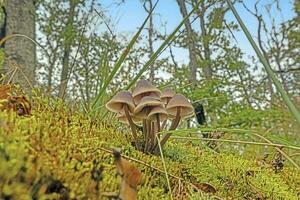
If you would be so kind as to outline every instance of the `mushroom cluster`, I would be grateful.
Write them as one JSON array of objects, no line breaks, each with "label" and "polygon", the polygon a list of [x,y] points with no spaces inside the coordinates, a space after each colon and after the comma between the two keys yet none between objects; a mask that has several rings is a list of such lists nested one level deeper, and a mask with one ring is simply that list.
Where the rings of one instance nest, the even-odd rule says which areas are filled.
[{"label": "mushroom cluster", "polygon": [[[192,105],[185,96],[176,93],[172,90],[168,88],[161,91],[149,82],[147,80],[141,79],[137,84],[133,92],[125,91],[118,92],[106,105],[107,109],[117,114],[116,116],[119,121],[130,125],[132,132],[136,148],[144,152],[153,153],[158,153],[158,142],[160,142],[162,148],[171,136],[171,133],[167,133],[161,140],[159,134],[162,130],[166,129],[168,120],[172,121],[169,130],[175,130],[178,126],[181,120],[194,114],[194,110]],[[138,134],[138,130],[142,130],[142,134]],[[155,139],[159,137],[159,141]]]}]

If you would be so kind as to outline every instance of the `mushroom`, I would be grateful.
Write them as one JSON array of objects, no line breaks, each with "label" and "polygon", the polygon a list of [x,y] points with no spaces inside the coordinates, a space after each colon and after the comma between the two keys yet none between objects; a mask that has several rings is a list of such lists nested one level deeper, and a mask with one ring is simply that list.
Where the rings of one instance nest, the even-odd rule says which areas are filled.
[{"label": "mushroom", "polygon": [[132,96],[130,92],[128,91],[120,91],[122,92],[118,92],[106,105],[106,108],[111,111],[116,113],[124,111],[128,108],[127,110],[129,110],[132,114],[135,108],[135,104],[134,104]]},{"label": "mushroom", "polygon": [[167,88],[163,90],[161,96],[161,100],[166,106],[172,98],[176,93],[171,89],[169,88]]},{"label": "mushroom", "polygon": [[163,104],[160,100],[160,99],[154,97],[146,96],[142,98],[139,103],[135,108],[133,113],[138,117],[141,118],[147,118],[152,108],[158,106],[162,106]]},{"label": "mushroom", "polygon": [[137,84],[135,88],[132,93],[133,99],[136,105],[138,105],[143,97],[148,96],[155,97],[159,99],[160,99],[161,91],[154,86],[149,82],[143,79],[141,79]]},{"label": "mushroom", "polygon": [[138,149],[137,142],[137,135],[135,127],[136,126],[133,121],[131,115],[129,114],[134,112],[135,106],[131,93],[127,91],[122,91],[120,92],[119,92],[106,104],[106,108],[111,111],[116,113],[120,113],[124,112],[132,131],[133,136],[135,141],[136,146]]},{"label": "mushroom", "polygon": [[[171,125],[170,130],[175,130],[177,127],[181,119],[183,119],[189,116],[193,115],[194,111],[192,104],[190,103],[186,97],[180,94],[175,94],[172,99],[171,99],[167,105],[166,109],[169,114],[172,118],[174,118]],[[164,137],[161,142],[161,146],[163,147],[163,146],[169,138],[171,135],[171,133],[167,133]]]},{"label": "mushroom", "polygon": [[148,140],[151,134],[153,129],[151,127],[151,120],[148,119],[149,114],[153,108],[157,107],[158,106],[163,106],[163,104],[160,100],[160,99],[153,97],[146,96],[141,99],[139,104],[138,104],[134,110],[134,113],[136,117],[143,118],[143,128],[144,126],[143,132],[146,143],[145,144],[145,152],[148,148]]},{"label": "mushroom", "polygon": [[160,131],[160,122],[161,120],[165,120],[168,119],[168,114],[166,110],[163,106],[159,105],[159,106],[154,107],[150,112],[148,115],[148,119],[152,121],[155,121],[156,119],[158,130],[159,133]]},{"label": "mushroom", "polygon": [[[160,105],[153,108],[148,115],[148,119],[151,121],[154,121],[153,124],[153,126],[150,138],[151,142],[152,145],[151,150],[155,149],[156,144],[155,139],[156,133],[161,131],[160,121],[167,120],[168,118],[168,114],[164,106]],[[155,127],[155,120],[156,121],[156,125]]]},{"label": "mushroom", "polygon": [[[176,93],[171,89],[169,88],[167,88],[163,90],[161,96],[161,101],[164,103],[165,107]],[[162,127],[163,130],[166,125],[167,121],[168,120],[164,120],[161,127]]]},{"label": "mushroom", "polygon": [[172,99],[171,99],[166,107],[167,112],[168,112],[171,117],[175,117],[175,119],[177,115],[178,117],[178,110],[180,113],[181,118],[185,118],[189,116],[193,115],[194,111],[194,109],[192,105],[184,95],[180,94],[175,94]]}]

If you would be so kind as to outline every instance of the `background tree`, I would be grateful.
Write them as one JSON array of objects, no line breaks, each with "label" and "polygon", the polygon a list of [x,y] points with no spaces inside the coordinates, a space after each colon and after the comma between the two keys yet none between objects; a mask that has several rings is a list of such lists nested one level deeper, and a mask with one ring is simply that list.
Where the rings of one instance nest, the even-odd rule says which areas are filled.
[{"label": "background tree", "polygon": [[[250,61],[247,54],[236,40],[235,34],[239,32],[238,26],[228,15],[228,9],[222,0],[203,0],[175,39],[143,75],[152,80],[162,88],[169,86],[186,95],[194,102],[201,102],[204,106],[207,117],[206,126],[216,127],[253,128],[267,129],[278,126],[278,133],[285,130],[294,135],[294,127],[291,118],[287,117],[285,106],[278,99],[274,88],[256,58],[252,56]],[[98,1],[58,1],[42,0],[37,14],[38,39],[46,51],[38,51],[39,59],[39,84],[45,87],[48,93],[63,97],[66,91],[68,99],[82,101],[86,105],[90,104],[101,89],[120,55],[128,44],[136,29],[129,32],[116,32],[117,21],[112,18]],[[261,45],[275,72],[279,74],[282,82],[291,95],[296,99],[299,88],[297,81],[297,53],[299,49],[297,45],[297,32],[299,28],[295,18],[285,21],[279,24],[272,20],[273,16],[268,10],[277,6],[276,2],[269,4],[259,1],[257,12],[252,8],[248,8],[251,14],[260,26],[260,31],[255,30],[256,38],[261,39]],[[156,30],[160,15],[157,10],[150,18],[145,29],[123,63],[118,73],[106,89],[107,93],[112,93],[126,87],[160,44],[168,34],[166,23],[158,25],[162,28]],[[176,0],[174,2],[182,18],[186,16],[197,2],[193,0]],[[153,6],[154,1],[144,0],[136,0],[140,10],[145,10],[147,15]],[[177,58],[178,54],[174,49],[188,52],[186,63],[178,62]],[[117,9],[129,2],[116,0],[115,4],[111,4],[112,9]],[[105,104],[106,99],[102,99],[100,104]],[[262,15],[265,10],[268,15]],[[104,97],[109,99],[109,94]],[[255,6],[255,2],[249,4]]]},{"label": "background tree", "polygon": [[[195,44],[196,40],[194,32],[192,28],[191,22],[190,19],[187,19],[185,23],[186,35],[186,41],[189,52],[189,78],[190,84],[191,82],[193,86],[196,86],[197,78],[197,60],[196,56],[197,54]],[[188,13],[187,11],[186,4],[185,0],[177,0],[177,3],[180,9],[180,12],[183,18],[185,18],[186,17]]]},{"label": "background tree", "polygon": [[[35,44],[27,38],[21,37],[16,37],[12,39],[7,41],[4,46],[5,58],[3,69],[3,73],[5,77],[6,82],[12,82],[19,83],[29,94],[31,89],[35,82],[35,69],[36,53]],[[36,9],[35,5],[34,0],[23,1],[15,0],[8,0],[10,1],[5,1],[4,10],[6,17],[4,25],[5,25],[5,37],[14,34],[20,34],[28,37],[35,40],[35,13]]]}]

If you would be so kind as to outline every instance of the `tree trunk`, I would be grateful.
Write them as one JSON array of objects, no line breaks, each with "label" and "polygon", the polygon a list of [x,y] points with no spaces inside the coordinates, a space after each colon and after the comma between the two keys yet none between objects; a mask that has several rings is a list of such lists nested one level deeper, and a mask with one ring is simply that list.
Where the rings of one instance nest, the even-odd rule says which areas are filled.
[{"label": "tree trunk", "polygon": [[[151,14],[149,21],[148,37],[149,49],[149,59],[154,52],[153,47],[153,34],[154,30],[153,26],[154,28],[153,21],[153,14]],[[155,69],[153,63],[150,67],[150,82],[154,83],[155,73]],[[148,0],[149,4],[149,8],[147,12],[150,13],[153,8],[152,0]]]},{"label": "tree trunk", "polygon": [[[25,91],[30,94],[32,85],[34,85],[35,75],[36,48],[34,43],[28,39],[21,37],[15,37],[5,42],[4,49],[5,57],[3,69],[4,78],[5,82],[10,82],[19,83]],[[6,20],[5,27],[5,35],[18,34],[24,35],[33,39],[35,39],[35,6],[33,0],[6,0],[5,3]]]},{"label": "tree trunk", "polygon": [[[196,48],[194,42],[195,36],[194,38],[194,33],[192,28],[191,23],[189,19],[188,18],[185,22],[185,26],[187,34],[187,38],[189,54],[189,69],[190,73],[189,78],[194,87],[196,84],[197,78],[196,80],[197,67],[196,52]],[[184,0],[177,0],[177,2],[179,6],[181,14],[183,17],[183,18],[187,16],[187,9]]]},{"label": "tree trunk", "polygon": [[64,98],[66,91],[68,82],[69,68],[70,57],[72,41],[70,38],[71,31],[73,26],[75,15],[75,13],[76,1],[72,0],[69,1],[70,7],[68,18],[66,25],[66,30],[64,42],[64,48],[62,64],[63,66],[61,74],[61,78],[59,91],[59,95],[57,95],[61,98]]},{"label": "tree trunk", "polygon": [[[208,39],[207,36],[208,38],[205,22],[205,15],[204,17],[205,9],[206,9],[204,4],[204,0],[201,3],[201,12],[198,8],[197,11],[197,13],[200,19],[201,35],[203,43],[204,51],[204,56],[206,63],[210,63],[211,57],[211,52]],[[207,81],[212,79],[212,68],[210,64],[207,64],[203,69],[204,75]]]}]

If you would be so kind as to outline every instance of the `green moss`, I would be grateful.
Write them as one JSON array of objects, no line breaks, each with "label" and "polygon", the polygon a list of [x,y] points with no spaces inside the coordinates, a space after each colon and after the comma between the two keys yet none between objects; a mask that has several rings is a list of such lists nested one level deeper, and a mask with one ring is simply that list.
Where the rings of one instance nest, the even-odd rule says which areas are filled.
[{"label": "green moss", "polygon": [[[0,113],[0,200],[9,197],[13,199],[30,199],[34,197],[38,199],[58,199],[62,194],[61,190],[58,194],[48,192],[49,186],[55,180],[63,184],[70,198],[83,199],[97,199],[101,193],[117,191],[119,184],[119,177],[117,177],[112,155],[98,148],[101,147],[107,148],[116,146],[123,148],[123,154],[150,164],[156,168],[163,169],[160,157],[144,154],[135,150],[130,144],[129,130],[120,131],[118,125],[104,123],[100,120],[92,121],[76,109],[67,106],[61,103],[43,99],[36,98],[35,110],[33,110],[33,116],[29,118],[18,117],[12,113]],[[260,165],[254,160],[248,160],[237,155],[225,153],[216,154],[200,146],[184,143],[169,142],[165,151],[165,159],[168,172],[178,177],[182,177],[185,181],[170,177],[171,185],[175,199],[213,199],[214,195],[228,199],[254,199],[258,198],[273,199],[298,199],[300,192],[300,176],[298,172],[287,167],[281,172],[276,174],[268,165]],[[154,169],[138,163],[133,163],[143,172],[143,182],[139,189],[139,199],[169,199],[165,175]],[[189,183],[197,184],[205,182],[209,183],[217,189],[217,193],[213,195],[203,192],[197,192]],[[96,190],[96,182],[92,178],[91,173],[96,164],[105,167],[99,185],[99,191]]]}]

